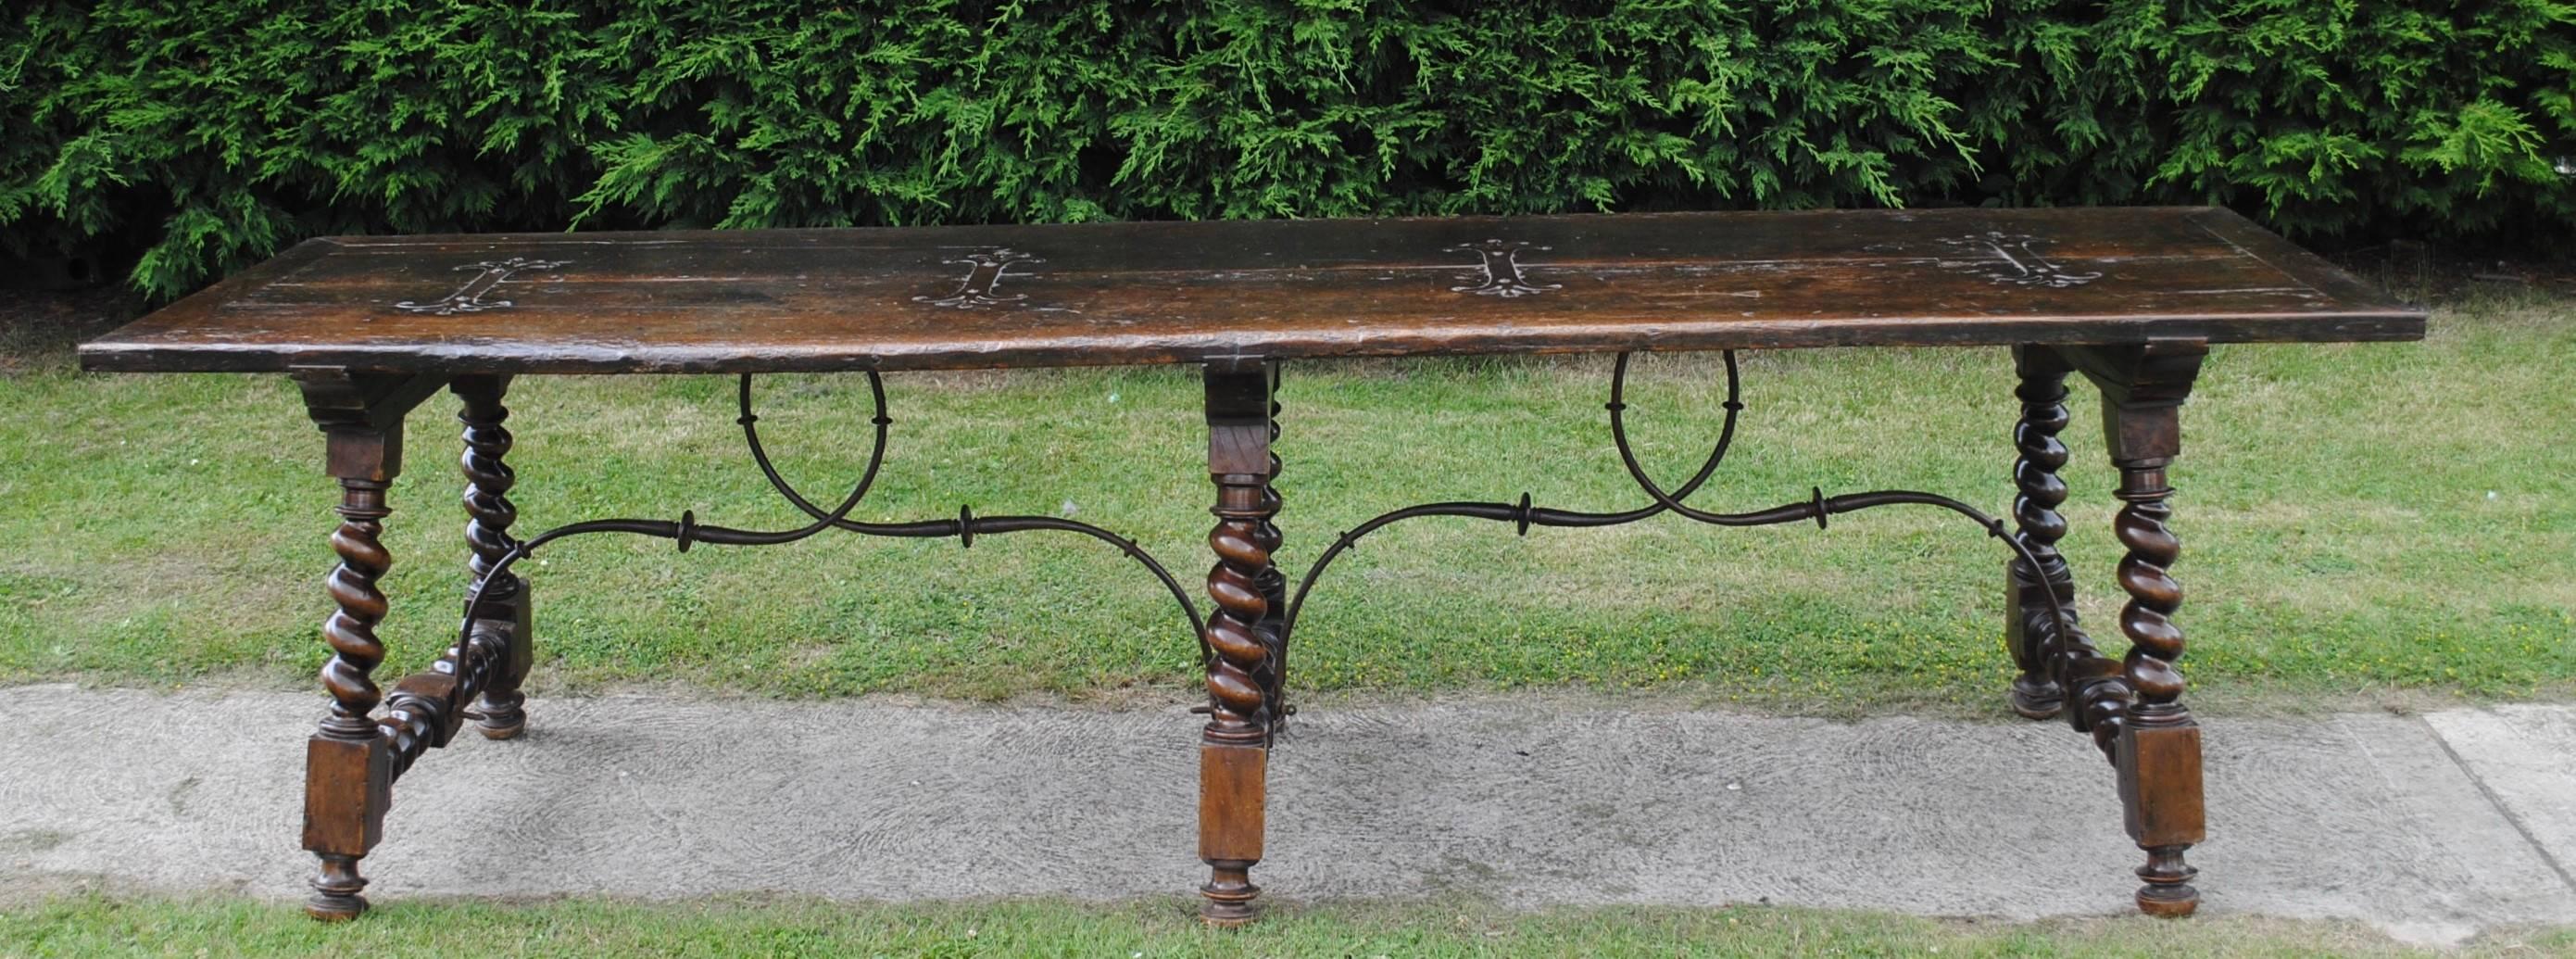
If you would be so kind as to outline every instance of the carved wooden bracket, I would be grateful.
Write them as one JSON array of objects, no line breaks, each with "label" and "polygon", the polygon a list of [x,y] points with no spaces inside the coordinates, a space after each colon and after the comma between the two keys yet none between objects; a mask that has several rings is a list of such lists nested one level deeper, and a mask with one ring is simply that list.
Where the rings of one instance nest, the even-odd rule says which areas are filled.
[{"label": "carved wooden bracket", "polygon": [[2105,436],[2113,462],[2125,468],[2154,468],[2168,465],[2179,453],[2180,437],[2178,409],[2188,397],[2209,349],[2206,339],[2156,339],[2140,344],[2056,348],[2066,359],[2096,385],[2102,393]]},{"label": "carved wooden bracket", "polygon": [[330,438],[326,472],[337,478],[389,482],[400,472],[401,426],[406,414],[446,384],[445,376],[356,371],[345,368],[301,366],[289,369],[306,403],[308,415]]}]

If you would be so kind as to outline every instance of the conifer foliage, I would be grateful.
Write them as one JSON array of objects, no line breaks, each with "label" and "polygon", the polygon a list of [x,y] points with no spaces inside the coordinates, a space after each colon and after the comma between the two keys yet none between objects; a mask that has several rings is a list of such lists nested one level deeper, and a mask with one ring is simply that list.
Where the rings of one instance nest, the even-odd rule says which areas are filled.
[{"label": "conifer foliage", "polygon": [[578,228],[807,225],[1958,204],[2225,203],[2309,239],[2395,235],[2468,240],[2576,234],[2576,0],[1844,0],[1541,2],[990,0],[676,0],[447,3],[422,0],[104,0],[12,6],[0,19],[0,242],[16,255],[85,249],[140,253],[130,282],[158,299],[178,295],[309,234]]}]

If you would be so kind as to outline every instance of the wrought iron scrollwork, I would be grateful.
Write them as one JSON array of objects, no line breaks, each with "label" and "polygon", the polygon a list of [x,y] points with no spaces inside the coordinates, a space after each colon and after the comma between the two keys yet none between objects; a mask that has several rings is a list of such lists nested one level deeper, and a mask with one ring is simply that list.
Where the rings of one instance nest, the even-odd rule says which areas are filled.
[{"label": "wrought iron scrollwork", "polygon": [[[789,544],[831,529],[890,538],[958,538],[961,547],[971,547],[976,537],[1041,530],[1079,533],[1110,545],[1151,572],[1174,598],[1195,636],[1204,632],[1204,619],[1180,582],[1136,542],[1095,525],[1058,517],[1030,515],[977,516],[965,506],[954,519],[883,523],[854,520],[849,516],[872,488],[883,466],[891,425],[881,374],[868,370],[874,437],[866,466],[846,497],[827,511],[797,489],[777,469],[760,438],[753,406],[752,375],[742,374],[737,385],[737,421],[755,465],[778,494],[810,519],[805,525],[785,530],[761,531],[702,523],[688,510],[678,520],[602,519],[565,524],[516,543],[481,570],[466,602],[466,617],[439,669],[458,678],[431,696],[414,698],[412,711],[457,717],[480,690],[485,669],[456,669],[451,663],[476,664],[481,658],[474,632],[474,613],[500,584],[514,582],[510,569],[544,546],[566,538],[602,533],[620,533],[672,540],[683,553],[695,545],[752,546]],[[442,744],[445,739],[415,728],[410,735],[396,737],[403,766],[429,746]]]},{"label": "wrought iron scrollwork", "polygon": [[[2002,521],[1953,498],[1912,490],[1885,490],[1827,496],[1815,487],[1807,500],[1754,511],[1731,513],[1704,511],[1682,502],[1702,487],[1722,463],[1733,442],[1742,404],[1738,360],[1732,350],[1722,353],[1727,380],[1724,426],[1709,456],[1686,483],[1667,491],[1644,470],[1631,444],[1625,424],[1625,387],[1631,354],[1621,352],[1615,361],[1607,409],[1611,435],[1627,474],[1653,502],[1626,511],[1602,512],[1536,507],[1527,492],[1516,502],[1441,502],[1407,507],[1380,514],[1338,537],[1308,569],[1290,603],[1280,630],[1283,647],[1291,642],[1307,596],[1325,569],[1363,536],[1398,522],[1428,516],[1457,516],[1511,524],[1524,536],[1530,527],[1595,527],[1621,525],[1671,512],[1697,522],[1728,527],[1749,527],[1812,520],[1825,529],[1829,516],[1886,506],[1919,505],[1941,508],[1967,518],[2004,543],[2020,560],[2037,568],[2037,559]],[[2052,619],[2061,631],[2071,622],[2068,609],[2052,595],[2048,598]]]},{"label": "wrought iron scrollwork", "polygon": [[[1036,530],[1075,532],[1108,543],[1155,575],[1180,606],[1205,658],[1214,655],[1206,637],[1207,623],[1179,580],[1134,541],[1093,525],[1057,517],[1027,515],[977,516],[962,506],[956,518],[879,524],[849,518],[881,471],[891,425],[881,376],[866,373],[875,410],[873,442],[866,467],[845,498],[827,510],[794,487],[777,469],[759,436],[749,374],[738,380],[738,422],[754,462],[773,490],[811,520],[803,526],[770,532],[704,524],[687,511],[678,520],[606,519],[565,524],[516,543],[483,569],[467,601],[468,614],[440,672],[454,671],[457,682],[406,697],[407,713],[436,719],[412,720],[410,734],[397,738],[404,765],[422,749],[445,740],[433,731],[441,718],[456,716],[479,690],[481,651],[474,642],[472,613],[497,584],[511,581],[510,569],[540,548],[561,539],[598,533],[621,533],[673,540],[683,552],[699,542],[730,547],[793,543],[829,529],[894,538],[956,538],[965,547],[981,536]],[[1634,450],[1625,421],[1625,390],[1631,356],[1622,352],[1615,361],[1608,403],[1609,430],[1624,469],[1651,502],[1620,511],[1569,510],[1535,505],[1527,492],[1515,502],[1452,501],[1414,505],[1381,514],[1338,536],[1314,561],[1279,611],[1270,674],[1260,678],[1262,698],[1272,706],[1284,706],[1287,654],[1307,598],[1327,568],[1366,535],[1407,519],[1450,515],[1511,524],[1523,536],[1532,527],[1605,527],[1640,521],[1669,512],[1703,524],[1749,528],[1811,519],[1824,529],[1833,515],[1897,505],[1931,506],[1952,512],[1977,524],[2034,569],[2041,561],[2002,521],[1954,498],[1913,490],[1881,490],[1828,496],[1816,487],[1805,500],[1744,512],[1713,512],[1684,503],[1713,477],[1733,444],[1742,410],[1741,373],[1734,350],[1722,358],[1727,380],[1723,427],[1707,458],[1685,482],[1668,490],[1647,473]],[[2070,610],[2052,592],[2047,597],[2052,636],[2046,650],[2061,674],[2072,651],[2058,640],[2077,635]],[[2101,698],[2122,698],[2127,690],[2090,690],[2095,684],[2123,684],[2119,676],[2061,676],[2071,689],[2087,689]],[[1274,733],[1286,711],[1280,708],[1272,718]],[[1261,584],[1246,582],[1246,591],[1264,591]]]}]

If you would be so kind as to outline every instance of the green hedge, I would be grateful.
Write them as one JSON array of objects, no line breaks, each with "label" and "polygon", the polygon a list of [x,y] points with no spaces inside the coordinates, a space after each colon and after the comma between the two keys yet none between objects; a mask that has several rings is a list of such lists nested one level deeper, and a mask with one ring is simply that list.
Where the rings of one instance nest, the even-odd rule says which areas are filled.
[{"label": "green hedge", "polygon": [[2476,241],[2576,232],[2576,3],[2565,0],[2109,0],[1875,0],[1738,3],[1030,2],[666,0],[632,3],[114,1],[16,6],[0,38],[0,242],[18,254],[73,250],[140,254],[131,282],[156,297],[173,296],[311,233],[681,225],[748,226],[1686,208],[2223,202],[2308,239],[2389,235]]}]

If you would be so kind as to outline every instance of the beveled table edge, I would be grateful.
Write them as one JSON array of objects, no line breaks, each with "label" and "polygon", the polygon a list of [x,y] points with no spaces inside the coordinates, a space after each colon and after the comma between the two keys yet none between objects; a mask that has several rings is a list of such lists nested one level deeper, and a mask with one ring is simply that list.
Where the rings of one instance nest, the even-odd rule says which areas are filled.
[{"label": "beveled table edge", "polygon": [[[1797,321],[1729,320],[1556,325],[1542,330],[1505,323],[1452,325],[1435,346],[1404,336],[1325,336],[1309,331],[1212,337],[1201,335],[1120,335],[1016,340],[999,347],[992,339],[914,341],[865,355],[835,347],[740,349],[664,345],[547,347],[499,357],[477,342],[283,350],[273,345],[165,344],[120,340],[121,328],[77,346],[83,371],[117,373],[278,372],[301,366],[435,373],[553,374],[904,371],[1193,364],[1217,361],[1861,347],[1997,346],[2019,343],[2105,345],[2168,337],[2201,339],[2214,344],[2408,341],[2424,338],[2430,310],[2404,305],[2350,273],[2223,207],[2014,207],[2019,215],[2106,209],[2166,211],[2179,214],[2228,245],[2339,301],[2371,305],[2325,312],[2018,317],[1962,315]],[[155,312],[203,312],[340,247],[380,237],[315,237]],[[1949,215],[1983,208],[1913,210],[1675,211],[1497,216],[1325,218],[1300,223],[1497,222],[1531,219],[1623,219],[1720,216]],[[402,235],[417,241],[561,238],[577,242],[583,233]],[[854,230],[927,228],[819,227],[761,231],[818,234]],[[1070,230],[1103,224],[999,225]],[[670,231],[704,236],[728,231]]]}]

